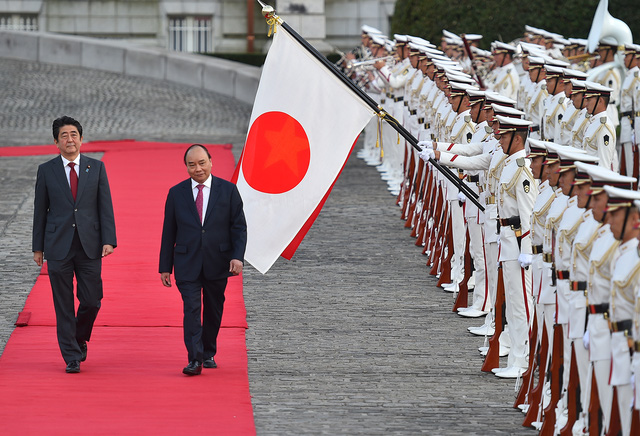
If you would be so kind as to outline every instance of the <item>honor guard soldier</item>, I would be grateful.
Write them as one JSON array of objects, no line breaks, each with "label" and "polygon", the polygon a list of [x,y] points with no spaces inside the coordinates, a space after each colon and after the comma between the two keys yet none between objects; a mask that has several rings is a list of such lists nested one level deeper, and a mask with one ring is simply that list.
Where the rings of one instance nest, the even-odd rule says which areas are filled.
[{"label": "honor guard soldier", "polygon": [[571,80],[572,86],[572,92],[571,99],[578,112],[572,127],[570,136],[571,140],[569,144],[576,148],[583,149],[585,148],[583,140],[585,131],[591,117],[591,115],[587,110],[585,101],[586,85],[586,81],[582,81],[573,79]]},{"label": "honor guard soldier", "polygon": [[530,162],[526,157],[525,144],[531,121],[503,117],[497,115],[498,127],[497,133],[503,151],[507,156],[500,179],[497,195],[498,211],[498,221],[500,225],[500,259],[505,283],[510,283],[505,288],[506,318],[509,325],[510,347],[507,367],[492,370],[499,378],[516,378],[521,376],[528,364],[528,339],[533,316],[531,273],[529,267],[532,261],[530,226],[531,213],[537,196],[537,187],[530,169]]},{"label": "honor guard soldier", "polygon": [[486,86],[493,91],[512,99],[517,99],[518,92],[520,88],[520,79],[512,58],[516,55],[516,47],[499,41],[494,41],[491,46],[492,50],[492,55],[495,63],[495,67],[489,74],[486,80]]},{"label": "honor guard soldier", "polygon": [[[533,256],[531,268],[532,272],[532,293],[536,307],[536,313],[538,330],[537,339],[541,341],[543,330],[545,324],[543,315],[544,311],[539,299],[543,281],[548,281],[548,278],[543,275],[543,246],[545,231],[546,216],[552,203],[555,198],[555,192],[554,187],[550,186],[549,178],[550,174],[545,170],[544,164],[547,158],[547,149],[546,142],[530,138],[528,140],[530,152],[528,156],[531,160],[531,167],[532,173],[538,184],[538,195],[532,210],[531,227],[532,253]],[[547,323],[553,323],[553,312]]]},{"label": "honor guard soldier", "polygon": [[572,145],[572,130],[581,108],[577,107],[572,97],[574,93],[573,82],[580,79],[583,75],[586,80],[586,74],[575,70],[565,68],[563,71],[564,93],[566,100],[566,106],[563,114],[558,116],[558,121],[556,124],[556,131],[554,135],[555,141],[557,143],[565,145]]},{"label": "honor guard soldier", "polygon": [[[633,403],[634,405],[632,412],[635,416],[632,415],[632,424],[640,413],[640,286],[637,286],[635,292],[635,305],[633,319],[633,328],[632,328],[634,344],[633,345],[632,367],[633,381],[633,390],[635,394]],[[640,201],[634,201],[636,208],[640,210]],[[640,256],[640,251],[638,251],[638,255]],[[632,426],[632,431],[634,430],[633,425]]]},{"label": "honor guard soldier", "polygon": [[634,393],[631,377],[631,351],[633,347],[633,319],[635,311],[635,294],[640,284],[640,257],[638,256],[639,214],[634,202],[640,199],[640,192],[633,190],[604,186],[608,196],[607,213],[610,217],[610,224],[613,235],[620,244],[616,252],[617,260],[613,260],[609,312],[609,317],[611,332],[611,364],[610,383],[615,389],[614,394],[617,398],[618,412],[623,436],[630,436],[631,422],[631,413]]},{"label": "honor guard soldier", "polygon": [[589,153],[599,158],[599,165],[614,171],[618,171],[619,163],[616,147],[616,132],[615,127],[607,114],[607,110],[610,95],[613,90],[598,83],[586,81],[585,102],[588,113],[592,115],[585,129],[583,140],[585,150]]},{"label": "honor guard soldier", "polygon": [[634,129],[635,114],[640,108],[636,106],[638,102],[634,101],[634,95],[640,84],[640,46],[628,43],[625,47],[625,54],[624,63],[627,70],[626,75],[621,88],[620,109],[620,137],[621,149],[619,153],[621,164],[620,172],[626,175],[632,175],[638,178],[638,153],[637,144],[638,138],[632,133]]},{"label": "honor guard soldier", "polygon": [[[575,301],[572,297],[570,289],[572,252],[573,243],[579,227],[583,221],[584,208],[578,205],[577,189],[574,184],[576,173],[576,163],[581,162],[592,164],[597,164],[597,158],[587,154],[582,150],[560,146],[556,148],[560,161],[558,184],[564,196],[568,198],[565,209],[555,231],[553,245],[555,282],[556,286],[556,323],[562,326],[564,368],[562,375],[562,397],[556,415],[556,425],[559,430],[565,426],[568,417],[567,406],[571,406],[575,410],[576,401],[573,397],[570,405],[568,401],[568,394],[572,353],[582,358],[587,356],[586,349],[582,346],[583,328],[580,334],[570,334],[569,327],[571,320],[584,323],[586,314],[583,310],[577,317],[572,317]],[[575,339],[580,339],[580,347],[574,345]],[[586,372],[580,376],[586,380]]]},{"label": "honor guard soldier", "polygon": [[[592,80],[608,88],[611,88],[610,95],[606,111],[615,129],[619,124],[619,118],[617,106],[619,99],[622,82],[622,78],[617,68],[605,69]],[[594,58],[594,68],[613,61],[618,49],[617,41],[611,37],[606,37],[599,43],[597,51],[598,56]]]},{"label": "honor guard soldier", "polygon": [[[365,132],[363,149],[358,152],[357,157],[361,158],[370,165],[380,165],[380,150],[378,128],[379,122],[378,117],[373,117],[365,128]],[[366,90],[368,95],[377,103],[381,105],[383,94],[388,83],[383,75],[377,69],[372,72],[368,72],[371,76],[368,82]],[[386,55],[386,51],[385,47],[386,43],[384,37],[375,34],[370,36],[371,55],[375,58],[379,58]]]},{"label": "honor guard soldier", "polygon": [[624,176],[600,166],[589,166],[584,168],[591,180],[591,195],[590,204],[594,219],[603,224],[598,230],[596,235],[593,239],[589,256],[589,264],[587,284],[588,321],[584,341],[589,350],[590,368],[596,383],[600,407],[602,411],[602,424],[604,433],[609,430],[613,393],[609,380],[611,368],[611,335],[609,327],[609,310],[611,287],[611,276],[619,242],[611,231],[609,222],[610,216],[606,211],[608,200],[608,194],[604,189],[605,185],[629,189],[635,180],[630,177]]},{"label": "honor guard soldier", "polygon": [[525,105],[524,110],[527,115],[527,119],[532,120],[533,124],[530,129],[531,135],[534,139],[541,139],[540,126],[541,118],[544,108],[544,102],[548,95],[546,88],[545,76],[546,72],[544,66],[545,60],[541,57],[529,56],[529,74],[532,84],[525,98]]},{"label": "honor guard soldier", "polygon": [[546,140],[551,141],[555,141],[556,130],[559,123],[562,120],[567,104],[566,94],[564,93],[563,68],[545,64],[545,73],[546,89],[549,94],[544,103],[544,108],[540,118],[541,126],[541,136]]}]

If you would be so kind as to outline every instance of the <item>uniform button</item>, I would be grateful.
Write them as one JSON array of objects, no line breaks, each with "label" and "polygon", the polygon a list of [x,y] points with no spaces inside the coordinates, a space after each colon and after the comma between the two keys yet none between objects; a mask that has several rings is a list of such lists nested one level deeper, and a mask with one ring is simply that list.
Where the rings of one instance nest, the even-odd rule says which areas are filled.
[{"label": "uniform button", "polygon": [[76,227],[76,226],[75,222],[73,225],[72,223],[72,227]]},{"label": "uniform button", "polygon": [[79,210],[77,208],[73,210],[76,212]]},{"label": "uniform button", "polygon": [[203,235],[205,232],[204,228],[202,231]]}]

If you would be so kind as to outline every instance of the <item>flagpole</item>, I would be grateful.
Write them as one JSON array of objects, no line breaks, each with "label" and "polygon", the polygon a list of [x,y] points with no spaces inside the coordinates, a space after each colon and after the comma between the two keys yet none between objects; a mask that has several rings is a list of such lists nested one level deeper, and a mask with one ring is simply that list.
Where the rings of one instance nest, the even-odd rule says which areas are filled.
[{"label": "flagpole", "polygon": [[[378,106],[378,105],[371,97],[358,87],[324,56],[319,52],[284,21],[275,15],[274,8],[264,3],[260,0],[257,0],[262,7],[263,14],[268,20],[268,23],[275,28],[279,24],[285,30],[313,56],[336,76],[340,80],[368,105],[374,110],[379,117],[385,121],[410,143],[418,152],[423,150],[418,144],[418,140],[393,117]],[[439,162],[432,158],[427,161],[436,168],[468,198],[473,203],[483,212],[485,208],[479,203],[477,194],[465,183],[460,180],[449,168],[442,166]],[[274,20],[270,24],[269,20]]]}]

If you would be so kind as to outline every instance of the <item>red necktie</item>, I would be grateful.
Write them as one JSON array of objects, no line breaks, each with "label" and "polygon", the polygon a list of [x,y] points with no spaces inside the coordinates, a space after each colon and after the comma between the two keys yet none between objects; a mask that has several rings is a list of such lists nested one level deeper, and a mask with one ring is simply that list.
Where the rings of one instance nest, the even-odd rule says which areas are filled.
[{"label": "red necktie", "polygon": [[70,168],[70,172],[69,176],[71,192],[74,199],[75,200],[76,199],[78,184],[78,177],[74,167],[76,164],[73,162],[71,162],[68,164]]},{"label": "red necktie", "polygon": [[202,223],[203,215],[203,193],[202,191],[204,187],[204,185],[200,184],[198,186],[197,184],[198,191],[195,202],[198,213],[200,218],[200,222]]}]

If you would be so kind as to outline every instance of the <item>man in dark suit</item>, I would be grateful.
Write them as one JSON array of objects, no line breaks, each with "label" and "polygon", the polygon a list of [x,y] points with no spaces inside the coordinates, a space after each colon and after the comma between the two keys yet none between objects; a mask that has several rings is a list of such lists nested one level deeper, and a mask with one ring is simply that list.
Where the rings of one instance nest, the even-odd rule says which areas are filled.
[{"label": "man in dark suit", "polygon": [[[60,152],[59,156],[39,166],[35,189],[33,235],[32,249],[35,263],[40,267],[46,257],[53,296],[57,327],[57,336],[62,356],[67,364],[66,373],[80,373],[80,361],[86,360],[87,346],[103,295],[101,274],[102,258],[111,254],[117,245],[112,201],[105,166],[101,161],[80,155],[80,148],[82,144],[82,126],[75,119],[64,116],[52,122],[54,141]],[[77,280],[77,296],[80,304],[76,315],[74,305],[73,274]]]},{"label": "man in dark suit", "polygon": [[[160,254],[159,269],[163,286],[171,287],[170,273],[174,270],[175,280],[183,300],[184,320],[184,339],[188,354],[189,365],[183,369],[183,373],[189,375],[199,375],[203,368],[216,368],[215,356],[217,349],[217,337],[223,313],[224,295],[228,277],[242,273],[247,234],[242,200],[235,185],[229,182],[211,175],[212,161],[208,150],[200,144],[194,144],[187,149],[183,158],[190,178],[169,189],[166,202]],[[201,298],[204,302],[201,321]]]}]

